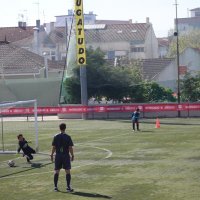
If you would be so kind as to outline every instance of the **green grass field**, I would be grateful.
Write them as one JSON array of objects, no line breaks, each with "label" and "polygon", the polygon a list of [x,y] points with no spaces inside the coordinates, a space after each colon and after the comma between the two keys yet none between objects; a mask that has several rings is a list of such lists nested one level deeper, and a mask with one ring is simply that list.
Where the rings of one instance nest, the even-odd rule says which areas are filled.
[{"label": "green grass field", "polygon": [[[50,153],[52,137],[58,130],[59,123],[63,122],[67,123],[68,134],[72,137],[74,142],[75,160],[72,165],[72,185],[76,192],[70,194],[65,192],[66,185],[65,180],[65,174],[62,169],[59,179],[59,185],[60,192],[53,192],[53,165],[50,161],[50,156],[43,154],[36,154],[32,165],[26,163],[25,159],[19,155],[0,155],[0,200],[20,200],[24,199],[35,200],[59,200],[63,199],[72,200],[106,199],[121,200],[200,200],[200,121],[197,119],[160,119],[161,128],[155,130],[155,120],[141,119],[141,132],[132,132],[131,123],[127,120],[69,120],[49,121],[39,122],[39,147],[41,152],[48,154]],[[6,137],[6,143],[17,143],[16,138],[16,134],[22,129],[24,133],[25,138],[34,141],[34,136],[29,129],[23,129],[24,125],[32,122],[4,122],[4,128],[9,133]],[[8,167],[7,162],[10,158],[16,162],[16,167],[12,168]]]}]

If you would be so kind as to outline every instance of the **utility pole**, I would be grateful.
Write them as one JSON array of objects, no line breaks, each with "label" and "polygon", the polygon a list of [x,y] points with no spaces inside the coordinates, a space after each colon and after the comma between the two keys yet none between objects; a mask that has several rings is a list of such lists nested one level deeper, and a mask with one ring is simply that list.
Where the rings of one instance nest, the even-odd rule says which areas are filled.
[{"label": "utility pole", "polygon": [[[175,0],[175,4],[176,18],[176,29],[174,33],[174,36],[176,36],[176,48],[177,52],[176,50],[177,56],[177,96],[178,106],[180,103],[180,77],[179,64],[180,66],[179,61],[179,38],[178,23],[178,13],[177,9],[178,3],[177,5],[177,0]],[[178,107],[178,117],[180,117],[180,111]]]}]

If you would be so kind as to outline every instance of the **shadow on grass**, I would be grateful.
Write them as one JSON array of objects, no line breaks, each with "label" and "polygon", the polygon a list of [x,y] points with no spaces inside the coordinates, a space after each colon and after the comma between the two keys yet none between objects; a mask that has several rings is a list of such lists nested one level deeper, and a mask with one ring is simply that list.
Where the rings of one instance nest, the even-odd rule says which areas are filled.
[{"label": "shadow on grass", "polygon": [[31,166],[33,168],[40,168],[47,165],[48,164],[36,163],[32,163]]},{"label": "shadow on grass", "polygon": [[111,199],[112,197],[105,195],[94,193],[79,192],[74,192],[70,194],[84,197],[99,198]]},{"label": "shadow on grass", "polygon": [[152,133],[156,131],[150,130],[142,130],[138,133],[142,132],[140,133],[144,132],[148,132]]},{"label": "shadow on grass", "polygon": [[[175,122],[177,121],[174,122],[170,121],[172,122],[167,121],[169,122],[165,121],[160,121],[161,124],[166,125],[176,125],[174,126],[179,125],[188,125],[195,126],[193,125],[200,126],[200,123],[193,123],[189,121],[187,123],[185,122]],[[143,124],[141,123],[146,124],[155,124],[155,122],[153,121],[142,121],[139,123]]]},{"label": "shadow on grass", "polygon": [[[163,118],[159,118],[162,120],[160,120],[161,122],[159,123],[166,125],[191,125],[191,126],[195,125],[200,126],[200,123],[196,123],[189,120],[191,119],[188,119],[188,121],[181,122],[173,121],[165,121],[165,119]],[[146,118],[140,120],[140,124],[154,124],[156,123],[155,119],[144,119]],[[118,121],[122,123],[126,123],[131,124],[131,120],[127,119],[118,119]],[[115,121],[117,120],[108,119],[106,120],[104,121]],[[183,119],[185,119],[184,117]]]},{"label": "shadow on grass", "polygon": [[189,157],[188,160],[193,161],[200,161],[200,156],[195,156],[197,157]]},{"label": "shadow on grass", "polygon": [[[3,178],[19,174],[29,171],[40,168],[44,167],[50,164],[52,164],[52,162],[44,164],[40,163],[34,163],[30,164],[30,167],[32,168],[28,168],[27,170],[27,168],[23,170],[16,172],[15,172],[8,174],[0,176],[0,179]],[[18,167],[19,166],[14,166],[14,168]]]}]

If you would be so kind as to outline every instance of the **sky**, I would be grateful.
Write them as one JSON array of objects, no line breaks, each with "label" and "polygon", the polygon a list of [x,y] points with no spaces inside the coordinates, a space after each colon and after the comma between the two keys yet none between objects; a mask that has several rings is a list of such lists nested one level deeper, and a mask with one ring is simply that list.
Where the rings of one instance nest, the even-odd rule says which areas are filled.
[{"label": "sky", "polygon": [[[95,19],[102,20],[100,19],[115,20],[127,20],[132,19],[133,24],[134,22],[142,23],[146,22],[146,18],[149,17],[151,23],[152,23],[155,33],[157,37],[166,37],[169,30],[174,28],[174,18],[176,17],[176,13],[175,0],[83,0],[84,9],[84,13],[88,14],[90,10],[97,15]],[[63,15],[67,15],[69,9],[74,9],[73,4],[74,0],[59,0],[55,1],[51,0],[0,0],[1,4],[0,21],[0,27],[6,27],[17,26],[19,20],[26,21],[28,25],[35,25],[35,20],[40,19],[42,23],[46,22],[55,21],[55,16]],[[177,12],[178,18],[190,17],[190,10],[194,8],[200,7],[200,0],[177,0]]]}]

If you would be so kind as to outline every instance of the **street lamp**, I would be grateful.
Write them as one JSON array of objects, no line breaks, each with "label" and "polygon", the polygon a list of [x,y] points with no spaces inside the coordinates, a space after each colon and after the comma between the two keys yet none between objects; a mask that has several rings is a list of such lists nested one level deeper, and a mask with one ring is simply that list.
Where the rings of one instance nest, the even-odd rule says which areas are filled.
[{"label": "street lamp", "polygon": [[[174,36],[176,36],[176,48],[177,52],[176,50],[177,56],[177,96],[178,104],[180,104],[180,79],[179,64],[179,37],[178,26],[177,7],[178,3],[177,5],[177,0],[175,0],[176,17],[176,24],[175,22],[176,26],[176,31],[174,32]],[[178,110],[178,117],[180,117],[180,110]]]}]

